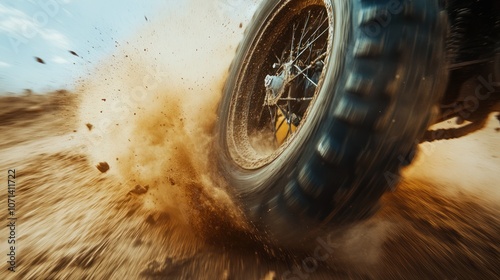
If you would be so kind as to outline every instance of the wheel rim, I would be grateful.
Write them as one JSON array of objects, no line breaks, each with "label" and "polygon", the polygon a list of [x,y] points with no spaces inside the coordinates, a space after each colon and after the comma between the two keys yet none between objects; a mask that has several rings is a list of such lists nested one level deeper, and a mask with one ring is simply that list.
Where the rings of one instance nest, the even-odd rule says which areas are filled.
[{"label": "wheel rim", "polygon": [[296,3],[301,1],[290,1],[277,5],[260,27],[248,48],[239,69],[231,97],[226,135],[230,154],[234,161],[243,168],[252,169],[261,167],[271,162],[283,152],[301,132],[301,128],[307,123],[307,115],[321,91],[325,69],[328,63],[333,37],[333,15],[331,6],[322,1],[307,1],[307,3]]}]

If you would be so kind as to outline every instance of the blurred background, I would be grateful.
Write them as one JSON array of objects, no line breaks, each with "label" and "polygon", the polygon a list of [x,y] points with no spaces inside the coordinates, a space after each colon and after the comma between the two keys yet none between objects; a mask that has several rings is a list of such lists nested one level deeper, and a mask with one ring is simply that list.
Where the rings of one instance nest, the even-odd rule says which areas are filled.
[{"label": "blurred background", "polygon": [[[148,24],[159,24],[173,15],[185,12],[189,5],[189,1],[155,0],[140,2],[131,0],[123,1],[114,0],[106,1],[91,0],[87,1],[67,0],[24,0],[22,1],[3,1],[0,5],[0,92],[9,92],[14,93],[29,89],[35,92],[46,92],[51,90],[64,89],[73,90],[77,81],[90,72],[102,61],[113,54],[119,46],[126,44]],[[217,7],[218,12],[211,15],[220,19],[235,20],[244,14],[253,12],[244,1],[226,0],[211,4]]]},{"label": "blurred background", "polygon": [[[60,89],[74,89],[74,83],[100,61],[114,50],[118,42],[137,31],[146,21],[144,17],[151,14],[159,7],[165,8],[165,1],[148,1],[143,5],[138,5],[132,1],[77,1],[66,0],[64,1],[5,1],[0,4],[0,78],[1,90],[5,92],[17,92],[28,89],[38,92]],[[175,2],[171,0],[170,7],[175,8]]]}]

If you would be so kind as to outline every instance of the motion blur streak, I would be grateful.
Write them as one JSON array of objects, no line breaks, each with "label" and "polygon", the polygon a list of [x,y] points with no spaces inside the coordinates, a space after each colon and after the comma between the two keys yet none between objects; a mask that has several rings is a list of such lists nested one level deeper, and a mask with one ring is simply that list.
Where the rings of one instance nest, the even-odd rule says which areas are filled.
[{"label": "motion blur streak", "polygon": [[[265,254],[251,241],[253,237],[226,193],[223,179],[215,177],[211,153],[212,128],[216,119],[216,109],[226,73],[238,42],[255,6],[245,1],[222,0],[218,1],[191,1],[156,17],[150,16],[147,26],[130,41],[117,42],[117,51],[81,83],[78,94],[62,92],[34,96],[0,97],[0,119],[0,175],[10,168],[17,169],[18,260],[16,273],[9,273],[5,267],[8,229],[0,226],[0,279],[274,279],[372,279],[499,279],[500,214],[498,188],[499,153],[497,129],[500,125],[493,116],[484,130],[461,139],[423,144],[420,158],[408,169],[399,190],[383,197],[381,210],[372,218],[338,235],[331,233],[321,245],[321,257],[328,257],[322,262],[302,253],[292,256]],[[111,169],[102,175],[94,166],[100,162],[107,162]],[[1,193],[0,206],[7,206],[6,193]],[[7,221],[6,209],[0,207],[0,219]],[[308,260],[309,267],[305,271],[303,260]]]}]

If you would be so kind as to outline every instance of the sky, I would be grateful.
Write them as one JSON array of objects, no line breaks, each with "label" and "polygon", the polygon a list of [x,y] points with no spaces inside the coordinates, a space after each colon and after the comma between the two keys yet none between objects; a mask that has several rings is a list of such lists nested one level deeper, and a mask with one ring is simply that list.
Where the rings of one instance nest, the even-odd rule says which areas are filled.
[{"label": "sky", "polygon": [[[38,92],[43,92],[60,89],[67,89],[71,90],[77,80],[91,70],[105,57],[110,55],[119,44],[134,34],[143,26],[149,23],[152,18],[161,16],[161,12],[178,8],[186,1],[162,0],[135,1],[131,0],[17,0],[15,1],[0,1],[0,94],[8,92],[18,93],[28,89]],[[42,59],[44,64],[37,61],[37,57]]]}]

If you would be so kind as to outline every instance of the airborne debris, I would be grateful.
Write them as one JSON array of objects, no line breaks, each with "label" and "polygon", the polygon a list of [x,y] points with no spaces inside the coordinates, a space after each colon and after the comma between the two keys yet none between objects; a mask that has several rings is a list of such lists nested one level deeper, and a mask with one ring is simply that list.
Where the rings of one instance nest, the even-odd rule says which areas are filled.
[{"label": "airborne debris", "polygon": [[69,53],[75,56],[79,57],[79,55],[75,52],[71,50],[68,50]]},{"label": "airborne debris", "polygon": [[144,17],[147,22],[148,20],[148,19],[145,15]]},{"label": "airborne debris", "polygon": [[143,187],[139,185],[136,185],[134,189],[130,191],[129,190],[129,194],[135,194],[140,195],[145,194],[147,193],[149,189],[149,185],[147,185]]},{"label": "airborne debris", "polygon": [[89,123],[86,124],[86,125],[89,131],[91,131],[93,129],[93,125]]},{"label": "airborne debris", "polygon": [[42,64],[46,64],[44,60],[39,57],[34,57],[37,62]]},{"label": "airborne debris", "polygon": [[243,27],[243,23],[240,23],[239,26],[239,28],[242,28]]},{"label": "airborne debris", "polygon": [[96,166],[97,169],[102,173],[107,173],[105,172],[109,171],[110,167],[108,163],[106,162],[102,162],[97,165]]},{"label": "airborne debris", "polygon": [[149,215],[146,219],[146,223],[151,224],[149,225],[153,225],[157,222],[156,221],[153,216],[154,215]]}]

